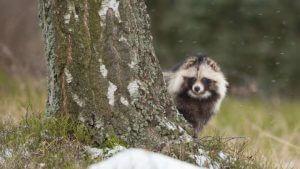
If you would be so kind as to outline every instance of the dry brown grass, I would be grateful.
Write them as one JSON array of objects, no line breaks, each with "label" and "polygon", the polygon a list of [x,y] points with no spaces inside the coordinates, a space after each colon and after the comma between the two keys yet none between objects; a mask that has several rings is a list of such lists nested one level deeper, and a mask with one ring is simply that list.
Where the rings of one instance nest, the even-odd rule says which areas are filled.
[{"label": "dry brown grass", "polygon": [[38,113],[44,112],[46,99],[46,84],[45,80],[35,80],[28,78],[26,80],[16,79],[12,79],[0,73],[0,120],[18,122],[27,112],[31,112]]},{"label": "dry brown grass", "polygon": [[220,113],[209,125],[206,129],[203,135],[210,135],[217,131],[223,133],[222,135],[229,136],[242,136],[249,140],[251,147],[253,147],[253,152],[257,152],[262,154],[267,158],[271,159],[278,164],[284,166],[284,168],[292,167],[296,168],[300,168],[300,122],[299,124],[300,116],[300,100],[278,100],[274,102],[269,100],[267,101],[260,99],[244,99],[228,98],[224,103]]}]

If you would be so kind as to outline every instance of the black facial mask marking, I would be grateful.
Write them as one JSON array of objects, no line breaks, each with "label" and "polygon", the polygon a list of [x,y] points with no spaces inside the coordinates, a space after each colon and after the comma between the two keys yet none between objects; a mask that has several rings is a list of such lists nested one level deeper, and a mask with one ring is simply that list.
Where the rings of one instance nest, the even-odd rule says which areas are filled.
[{"label": "black facial mask marking", "polygon": [[191,77],[187,79],[188,82],[188,86],[191,88],[196,81],[197,79],[195,77]]},{"label": "black facial mask marking", "polygon": [[212,80],[209,79],[204,77],[203,79],[202,77],[202,82],[205,86],[209,86],[211,84]]}]

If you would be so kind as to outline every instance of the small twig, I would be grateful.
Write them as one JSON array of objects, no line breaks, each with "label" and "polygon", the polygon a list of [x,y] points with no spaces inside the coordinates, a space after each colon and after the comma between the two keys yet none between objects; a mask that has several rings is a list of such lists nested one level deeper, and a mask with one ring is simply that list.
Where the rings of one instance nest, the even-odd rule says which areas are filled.
[{"label": "small twig", "polygon": [[226,137],[221,139],[226,139],[226,142],[233,140],[240,139],[245,139],[245,140],[250,138],[243,136],[234,136],[232,137]]},{"label": "small twig", "polygon": [[226,142],[237,139],[248,139],[248,137],[241,136],[237,136],[225,137],[218,137],[210,136],[206,136],[198,139],[201,140],[206,140],[210,139],[210,140],[215,138],[223,140],[226,140]]}]

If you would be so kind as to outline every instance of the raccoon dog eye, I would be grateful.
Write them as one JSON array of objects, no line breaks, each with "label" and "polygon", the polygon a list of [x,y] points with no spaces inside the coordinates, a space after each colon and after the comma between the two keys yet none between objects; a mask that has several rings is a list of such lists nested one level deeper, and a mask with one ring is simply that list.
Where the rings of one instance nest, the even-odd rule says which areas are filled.
[{"label": "raccoon dog eye", "polygon": [[202,81],[203,83],[207,85],[211,83],[213,81],[207,78],[203,78]]},{"label": "raccoon dog eye", "polygon": [[183,78],[188,81],[195,81],[198,80],[194,77],[188,77],[184,76]]},{"label": "raccoon dog eye", "polygon": [[195,82],[197,79],[195,77],[191,77],[188,79],[192,82]]}]

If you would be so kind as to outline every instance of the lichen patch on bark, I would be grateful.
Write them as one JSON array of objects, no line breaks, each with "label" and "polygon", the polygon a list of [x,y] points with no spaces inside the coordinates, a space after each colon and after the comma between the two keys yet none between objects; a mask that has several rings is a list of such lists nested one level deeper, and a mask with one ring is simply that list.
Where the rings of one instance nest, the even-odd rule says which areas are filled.
[{"label": "lichen patch on bark", "polygon": [[168,128],[166,129],[172,130],[176,130],[177,128],[177,127],[174,123],[170,121],[165,117],[163,118],[161,118],[161,124],[166,127]]},{"label": "lichen patch on bark", "polygon": [[119,21],[120,23],[121,21],[121,19],[119,11],[119,1],[115,0],[103,0],[99,11],[98,12],[98,13],[101,18],[101,25],[104,25],[105,23],[106,16],[108,9],[112,9],[114,12],[116,17]]},{"label": "lichen patch on bark", "polygon": [[68,0],[67,3],[67,10],[64,16],[64,22],[67,24],[71,23],[70,22],[70,21],[72,14],[77,22],[79,18],[79,17],[77,13],[76,14],[75,6],[73,1]]},{"label": "lichen patch on bark", "polygon": [[72,14],[68,13],[64,15],[64,19],[66,24],[69,24],[71,16],[71,15]]},{"label": "lichen patch on bark", "polygon": [[100,71],[101,75],[105,78],[107,78],[108,71],[106,67],[103,63],[102,59],[99,59],[100,67]]},{"label": "lichen patch on bark", "polygon": [[140,83],[140,81],[139,80],[135,80],[131,82],[130,82],[127,87],[129,93],[132,98],[135,98],[137,96],[140,85],[139,87]]},{"label": "lichen patch on bark", "polygon": [[109,101],[109,104],[112,106],[114,106],[115,102],[115,93],[117,89],[117,86],[113,84],[113,83],[109,81],[109,86],[107,92],[107,97]]},{"label": "lichen patch on bark", "polygon": [[119,42],[123,42],[128,43],[126,38],[122,35],[121,36],[119,39]]},{"label": "lichen patch on bark", "polygon": [[129,103],[127,99],[122,96],[120,97],[120,101],[123,105],[128,106],[129,106]]},{"label": "lichen patch on bark", "polygon": [[85,102],[82,98],[81,100],[78,95],[74,93],[72,93],[72,97],[75,102],[76,102],[78,106],[83,107],[85,106]]},{"label": "lichen patch on bark", "polygon": [[73,78],[73,77],[70,72],[67,68],[64,68],[64,72],[66,79],[67,83],[70,84],[72,82]]}]

